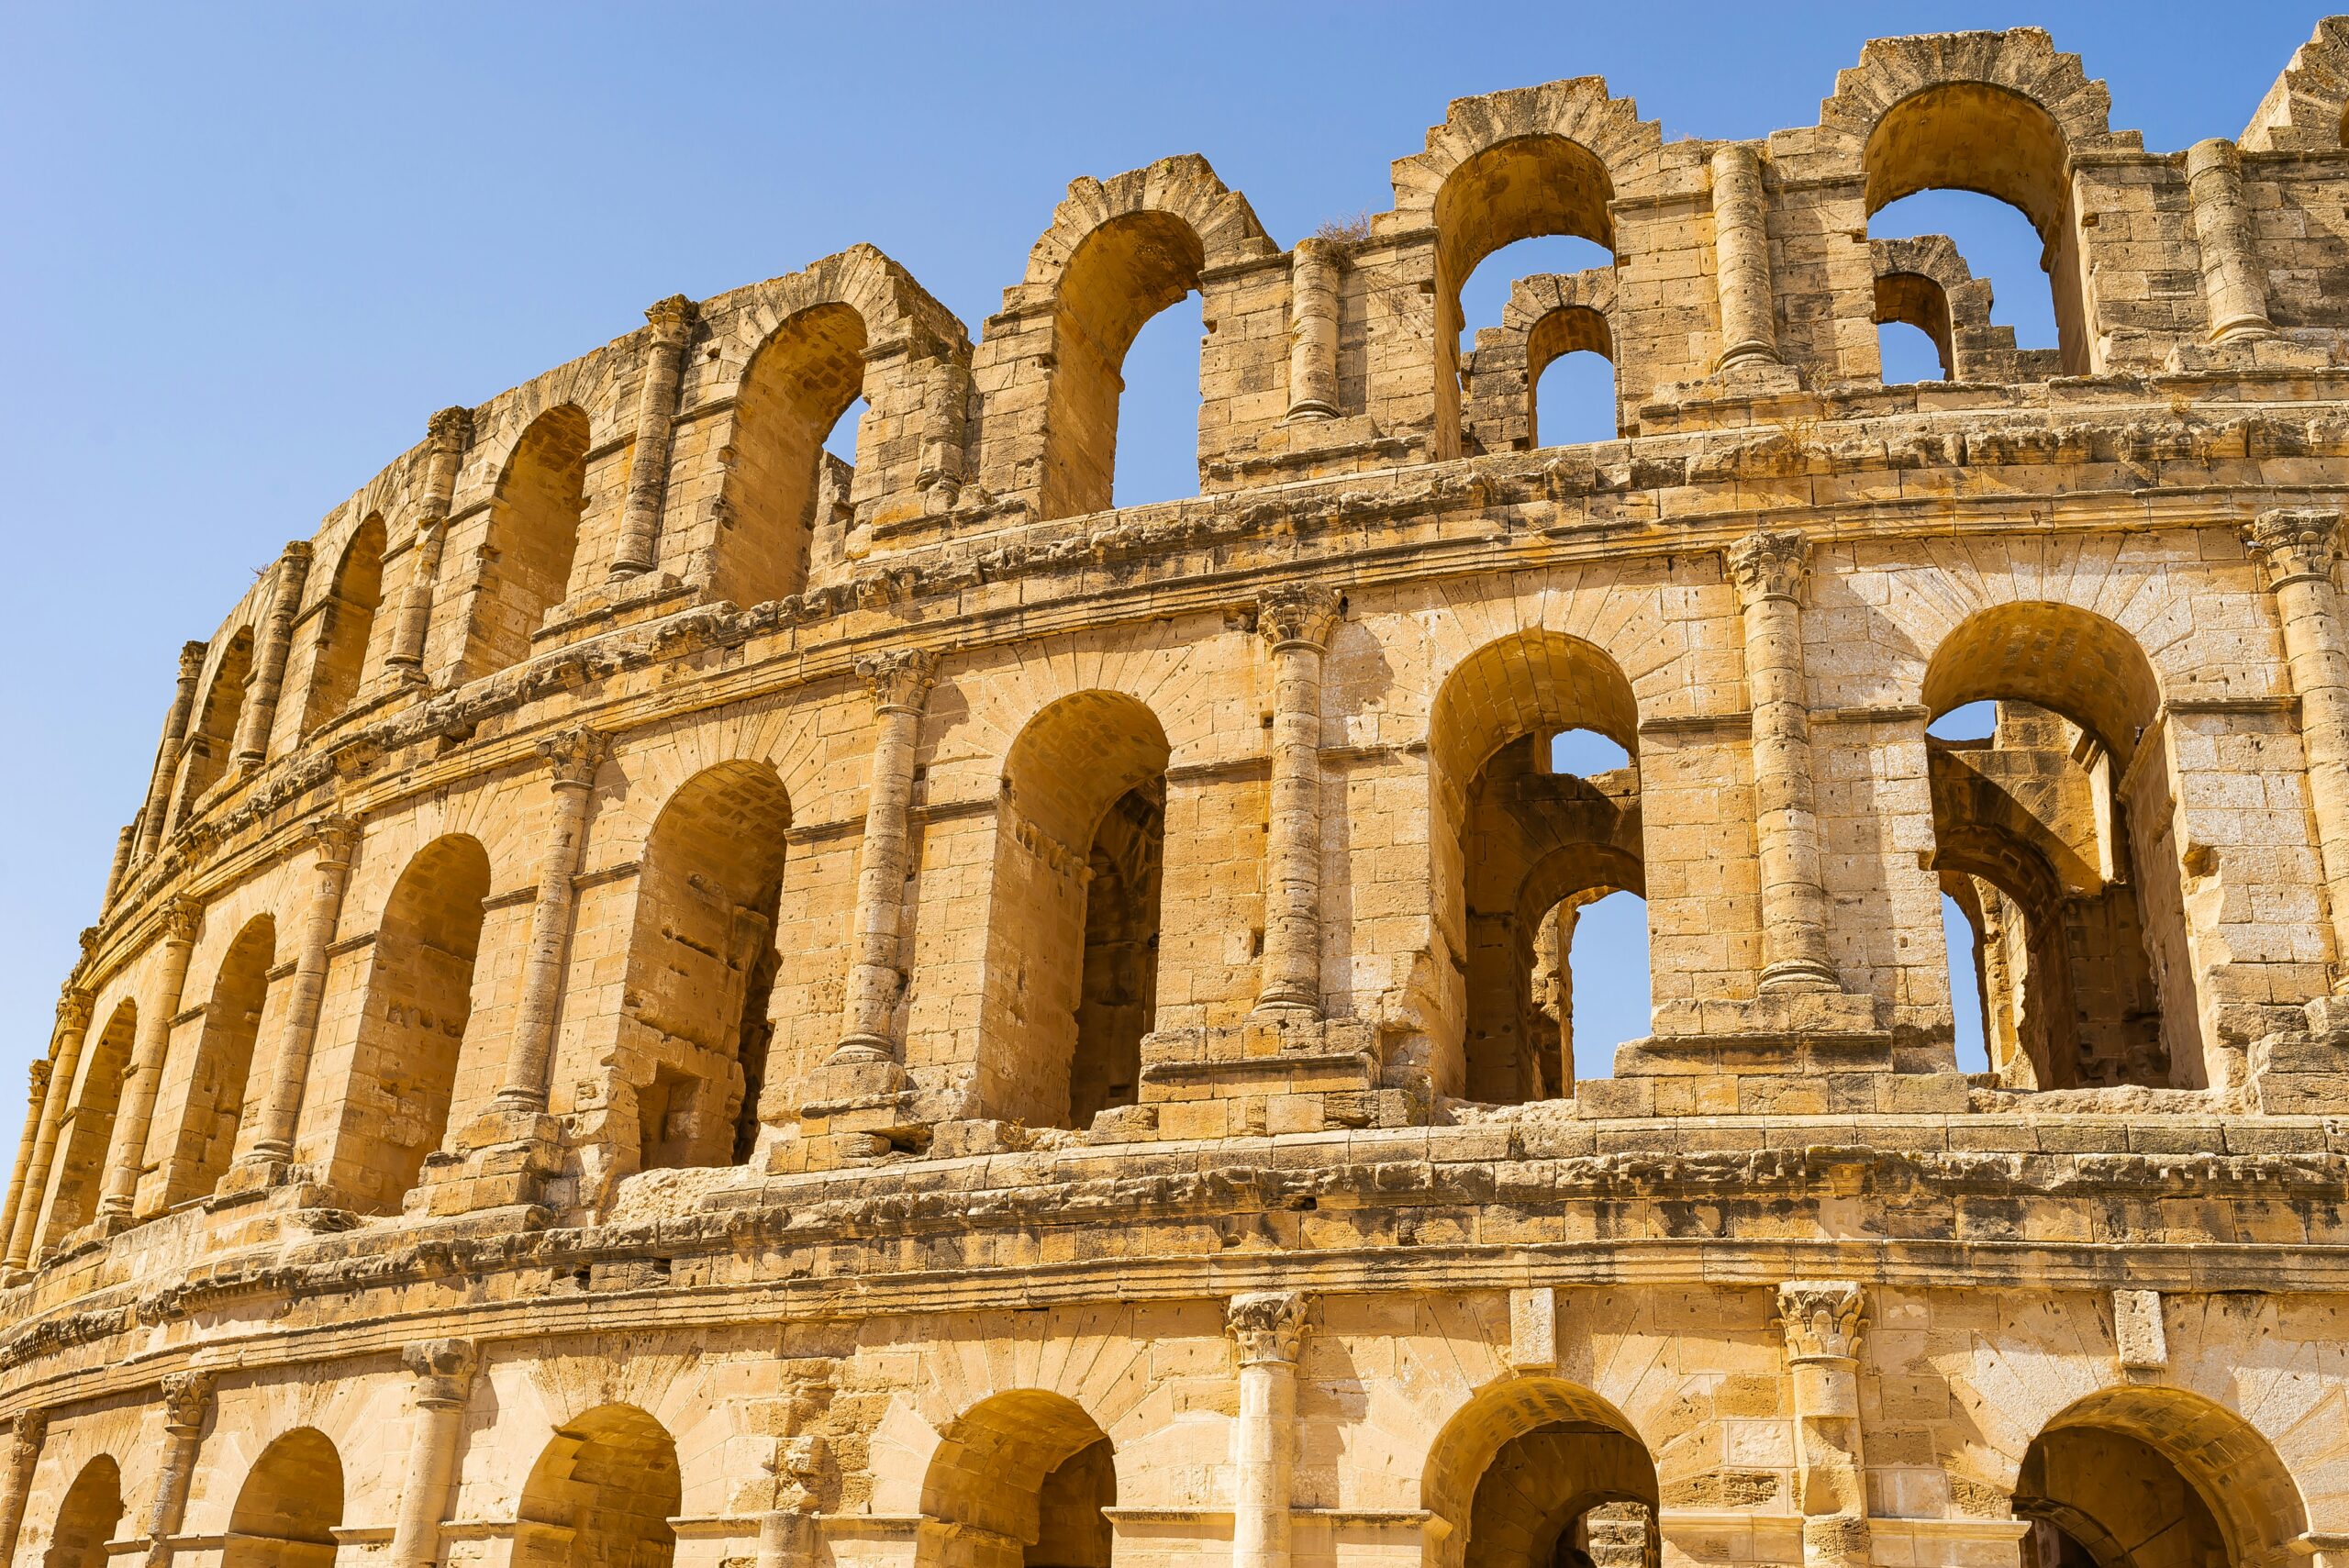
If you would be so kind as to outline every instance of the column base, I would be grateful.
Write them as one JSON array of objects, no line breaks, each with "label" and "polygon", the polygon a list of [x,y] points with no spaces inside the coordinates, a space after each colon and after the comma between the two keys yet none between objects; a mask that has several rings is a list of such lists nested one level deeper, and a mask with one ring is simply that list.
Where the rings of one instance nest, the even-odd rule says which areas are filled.
[{"label": "column base", "polygon": [[1655,1035],[1618,1047],[1612,1080],[1586,1080],[1575,1088],[1575,1116],[1584,1119],[1695,1116],[1954,1113],[1968,1109],[1970,1084],[1943,1062],[1901,1059],[1893,1030],[1879,1021],[1874,998],[1838,991],[1783,989],[1745,1000],[1669,1004],[1655,1009]]},{"label": "column base", "polygon": [[1097,1115],[1089,1133],[1096,1141],[1147,1141],[1317,1132],[1337,1128],[1415,1125],[1428,1120],[1425,1095],[1381,1085],[1376,1029],[1365,1019],[1323,1019],[1304,1012],[1260,1012],[1239,1024],[1153,1031],[1143,1038],[1137,1105],[1109,1108]]},{"label": "column base", "polygon": [[426,1158],[417,1184],[406,1196],[402,1211],[409,1217],[444,1217],[494,1208],[522,1207],[562,1207],[568,1195],[560,1190],[567,1173],[568,1151],[560,1122],[544,1111],[495,1106],[462,1129],[442,1151]]}]

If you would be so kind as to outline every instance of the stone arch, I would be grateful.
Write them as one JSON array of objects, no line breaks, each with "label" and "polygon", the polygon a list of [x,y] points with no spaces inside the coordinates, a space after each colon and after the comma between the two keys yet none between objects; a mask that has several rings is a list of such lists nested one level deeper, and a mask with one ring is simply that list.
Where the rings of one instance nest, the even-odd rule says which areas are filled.
[{"label": "stone arch", "polygon": [[223,1568],[331,1568],[337,1550],[333,1531],[343,1522],[344,1473],[333,1442],[315,1428],[304,1427],[286,1432],[272,1441],[251,1466],[232,1507],[221,1559]]},{"label": "stone arch", "polygon": [[[983,991],[978,1094],[983,1114],[1042,1126],[1069,1126],[1082,1108],[1132,1103],[1139,1075],[1139,1046],[1153,1010],[1158,871],[1163,857],[1164,780],[1171,750],[1163,727],[1148,705],[1122,693],[1092,688],[1063,696],[1038,712],[1013,739],[1003,763]],[[1114,921],[1093,906],[1112,881],[1129,907]],[[1123,1006],[1099,1006],[1111,991],[1141,993]]]},{"label": "stone arch", "polygon": [[[1545,1072],[1530,995],[1539,927],[1525,928],[1520,912],[1539,867],[1544,883],[1566,889],[1560,896],[1626,884],[1613,868],[1638,851],[1638,710],[1631,681],[1612,657],[1594,643],[1560,632],[1526,628],[1475,649],[1446,675],[1431,705],[1429,728],[1430,869],[1441,1022],[1430,1044],[1431,1082],[1437,1093],[1509,1101],[1553,1097],[1565,1087],[1564,1063]],[[1591,728],[1622,747],[1631,762],[1610,787],[1551,773],[1541,750],[1557,731]]]},{"label": "stone arch", "polygon": [[114,1538],[126,1512],[118,1464],[111,1455],[100,1454],[84,1463],[68,1488],[50,1529],[50,1544],[42,1558],[41,1568],[107,1568],[106,1543]]},{"label": "stone arch", "polygon": [[2299,47],[2250,119],[2237,142],[2243,151],[2329,151],[2344,146],[2344,119],[2349,119],[2349,17],[2331,16],[2320,19],[2310,40]]},{"label": "stone arch", "polygon": [[1202,157],[1186,154],[1101,182],[1088,178],[1073,182],[1048,230],[1032,249],[1019,294],[1052,309],[1051,366],[1047,373],[1039,511],[1045,519],[1104,511],[1112,505],[1122,364],[1133,339],[1148,320],[1199,288],[1203,272],[1273,254],[1275,249],[1244,198],[1227,188]]},{"label": "stone arch", "polygon": [[209,1194],[228,1173],[235,1150],[276,947],[274,918],[266,913],[253,917],[241,928],[220,962],[208,999],[175,1140],[161,1158],[166,1207]]},{"label": "stone arch", "polygon": [[599,1406],[559,1426],[524,1483],[518,1504],[515,1559],[519,1568],[671,1568],[675,1553],[675,1533],[671,1522],[682,1507],[682,1481],[675,1440],[657,1419],[637,1406],[615,1403]]},{"label": "stone arch", "polygon": [[106,1025],[86,1046],[78,1092],[59,1131],[48,1210],[34,1248],[36,1256],[95,1218],[96,1203],[103,1188],[113,1129],[138,1030],[138,1005],[127,997],[116,1006]]},{"label": "stone arch", "polygon": [[920,1510],[924,1519],[916,1559],[925,1568],[1020,1568],[1030,1563],[1059,1568],[1108,1568],[1112,1528],[1101,1510],[1118,1502],[1115,1450],[1103,1428],[1071,1397],[1035,1388],[996,1393],[947,1424],[923,1477]]},{"label": "stone arch", "polygon": [[1645,1509],[1644,1559],[1651,1568],[1661,1559],[1655,1515],[1661,1500],[1655,1466],[1644,1442],[1621,1410],[1587,1387],[1553,1376],[1512,1376],[1481,1388],[1445,1421],[1431,1444],[1420,1481],[1419,1504],[1448,1528],[1429,1531],[1422,1562],[1430,1568],[1549,1568],[1561,1543],[1592,1508],[1631,1503]]},{"label": "stone arch", "polygon": [[2043,380],[2061,372],[2060,350],[2017,349],[2015,329],[1991,321],[1994,295],[1990,280],[1975,277],[1952,239],[1944,234],[1870,240],[1876,277],[1875,319],[1879,325],[1897,320],[1916,327],[1933,341],[1946,378],[1955,381],[2014,383]]},{"label": "stone arch", "polygon": [[386,545],[386,527],[380,512],[371,512],[355,530],[338,561],[326,600],[317,612],[316,649],[301,726],[306,736],[341,714],[355,701],[362,687],[375,621],[384,599],[384,556]]},{"label": "stone arch", "polygon": [[792,804],[773,765],[763,762],[729,761],[704,768],[679,786],[656,817],[641,859],[623,1002],[627,1020],[618,1075],[635,1102],[635,1169],[718,1165],[746,1160],[756,1139],[759,1086],[764,1078],[769,1038],[768,1002],[780,963],[774,940]]},{"label": "stone arch", "polygon": [[1615,361],[1617,287],[1612,269],[1591,269],[1573,274],[1541,274],[1516,281],[1498,328],[1479,329],[1475,348],[1464,367],[1463,447],[1468,454],[1531,450],[1541,445],[1537,391],[1542,373],[1558,357],[1586,350]]},{"label": "stone arch", "polygon": [[2199,1568],[2216,1545],[2232,1568],[2284,1561],[2310,1526],[2299,1487],[2270,1444],[2246,1418],[2205,1396],[2175,1387],[2137,1385],[2105,1388],[2073,1402],[2051,1418],[2025,1452],[2014,1483],[2014,1512],[2070,1535],[2103,1568]]},{"label": "stone arch", "polygon": [[579,541],[590,434],[589,417],[575,404],[563,402],[536,416],[517,441],[495,488],[469,630],[462,675],[469,680],[525,661],[531,652],[531,641],[549,611],[565,600]]},{"label": "stone arch", "polygon": [[172,819],[173,827],[184,825],[200,802],[224,774],[234,744],[251,673],[254,637],[250,625],[241,626],[226,640],[184,744],[184,760],[180,789]]},{"label": "stone arch", "polygon": [[411,859],[389,895],[373,940],[362,1020],[329,1179],[347,1205],[363,1213],[394,1213],[446,1132],[462,1051],[473,1005],[474,973],[490,878],[490,861],[480,841],[464,834],[449,834],[431,841]]},{"label": "stone arch", "polygon": [[863,393],[868,337],[863,318],[852,306],[832,303],[811,306],[783,321],[755,352],[740,384],[723,492],[728,522],[734,531],[728,544],[728,577],[734,596],[748,604],[780,598],[806,588],[829,456],[823,445],[831,428]]}]

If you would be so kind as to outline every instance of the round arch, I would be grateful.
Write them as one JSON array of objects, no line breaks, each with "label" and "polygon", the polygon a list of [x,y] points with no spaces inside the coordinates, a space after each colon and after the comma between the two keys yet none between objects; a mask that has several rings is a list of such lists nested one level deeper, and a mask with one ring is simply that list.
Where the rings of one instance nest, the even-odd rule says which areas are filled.
[{"label": "round arch", "polygon": [[924,1568],[1020,1568],[1030,1557],[1063,1568],[1107,1568],[1110,1559],[1111,1526],[1102,1511],[1118,1501],[1114,1447],[1101,1427],[1073,1398],[1045,1390],[1023,1389],[991,1395],[949,1423],[924,1474],[920,1513],[935,1528],[922,1530],[917,1561]]},{"label": "round arch", "polygon": [[310,679],[305,701],[302,727],[306,736],[341,715],[357,697],[363,683],[367,654],[383,596],[384,558],[387,543],[385,523],[380,512],[371,512],[355,530],[340,556],[319,622]]},{"label": "round arch", "polygon": [[229,1170],[248,1095],[252,1062],[276,950],[274,917],[265,913],[252,917],[239,931],[219,963],[209,995],[175,1140],[162,1153],[167,1206],[210,1193]]},{"label": "round arch", "polygon": [[732,596],[747,605],[781,598],[805,590],[810,572],[814,539],[825,520],[817,514],[829,461],[824,445],[832,428],[864,392],[868,327],[863,315],[853,305],[833,301],[808,306],[785,317],[755,350],[740,383],[722,491],[734,528],[726,544],[725,577]]},{"label": "round arch", "polygon": [[252,1465],[232,1507],[221,1561],[224,1568],[331,1568],[336,1550],[333,1530],[342,1523],[345,1476],[332,1440],[312,1427],[293,1429],[273,1440]]},{"label": "round arch", "polygon": [[493,494],[487,536],[495,564],[485,562],[468,629],[463,677],[476,678],[525,661],[548,610],[565,600],[575,562],[584,503],[587,455],[590,445],[590,417],[574,403],[560,403],[537,416],[519,436]]},{"label": "round arch", "polygon": [[118,1463],[109,1455],[100,1454],[84,1464],[68,1488],[50,1530],[50,1543],[40,1568],[106,1568],[106,1543],[115,1537],[126,1511]]},{"label": "round arch", "polygon": [[516,1562],[532,1568],[672,1568],[675,1549],[674,1518],[682,1507],[682,1479],[674,1439],[657,1419],[638,1407],[615,1402],[596,1407],[559,1426],[528,1475],[518,1499]]},{"label": "round arch", "polygon": [[1431,1533],[1423,1560],[1428,1568],[1547,1568],[1561,1538],[1587,1510],[1611,1503],[1634,1503],[1648,1509],[1648,1561],[1657,1561],[1655,1514],[1661,1497],[1654,1464],[1644,1441],[1621,1410],[1588,1387],[1554,1376],[1512,1376],[1481,1388],[1447,1418],[1431,1443],[1420,1483],[1419,1503],[1448,1528]]},{"label": "round arch", "polygon": [[2014,601],[1973,612],[1944,636],[1928,661],[1920,697],[1934,718],[1971,702],[2003,698],[2025,701],[2064,716],[2099,740],[2124,772],[2142,732],[2153,724],[2161,703],[2161,682],[2143,648],[2129,632],[2105,617],[2075,606],[2049,601]]}]

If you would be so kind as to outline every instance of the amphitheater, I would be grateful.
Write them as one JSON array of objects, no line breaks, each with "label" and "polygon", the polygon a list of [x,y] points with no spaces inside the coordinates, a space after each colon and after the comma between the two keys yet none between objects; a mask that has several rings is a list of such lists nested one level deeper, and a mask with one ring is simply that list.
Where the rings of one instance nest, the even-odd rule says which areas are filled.
[{"label": "amphitheater", "polygon": [[[2234,138],[2148,152],[2075,58],[2032,29],[1871,41],[1809,125],[1749,142],[1671,141],[1595,77],[1459,100],[1393,172],[1393,208],[1284,249],[1199,157],[1074,183],[979,337],[866,246],[709,300],[662,299],[634,331],[473,408],[447,408],[183,652],[151,779],[60,1001],[0,1220],[0,1540],[17,1568],[1658,1568],[1662,1564],[2349,1568],[2349,639],[2336,581],[2349,456],[2349,18],[2326,20]],[[1196,497],[1111,506],[1122,363],[1141,324],[1196,290],[1204,314]],[[2041,235],[2061,346],[2021,350],[1949,239],[1870,239],[1872,213],[1936,187],[1998,197]],[[1652,929],[1652,1032],[1603,1054],[1572,1028],[1576,912],[1617,889],[1644,897]],[[1544,234],[1597,241],[1612,266],[1526,279],[1463,353],[1462,280],[1500,247]],[[1532,395],[1557,355],[1595,348],[1614,366],[1616,439],[1543,447]],[[1975,923],[1988,1072],[1958,1069],[1943,896]],[[1946,377],[1886,385],[1878,327],[1927,332]],[[1631,761],[1591,777],[1558,771],[1554,736],[1607,736]],[[1988,701],[1988,739],[1941,740],[1927,725]],[[852,465],[823,443],[860,397]]]}]

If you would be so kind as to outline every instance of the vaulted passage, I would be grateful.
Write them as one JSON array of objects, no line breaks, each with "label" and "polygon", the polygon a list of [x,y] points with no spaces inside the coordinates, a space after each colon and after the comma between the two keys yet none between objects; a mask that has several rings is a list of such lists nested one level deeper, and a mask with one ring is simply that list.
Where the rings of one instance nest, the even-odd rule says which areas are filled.
[{"label": "vaulted passage", "polygon": [[237,1497],[221,1558],[223,1568],[331,1568],[337,1549],[332,1531],[342,1523],[344,1487],[342,1468],[332,1442],[316,1429],[303,1427],[273,1440],[254,1464]]},{"label": "vaulted passage", "polygon": [[224,956],[208,1001],[176,1139],[162,1157],[167,1206],[211,1193],[229,1168],[247,1097],[254,1050],[260,1030],[275,950],[275,922],[265,914],[247,922]]},{"label": "vaulted passage", "polygon": [[127,998],[117,1006],[103,1029],[85,1051],[79,1088],[61,1125],[47,1214],[33,1249],[38,1255],[91,1220],[105,1181],[105,1165],[138,1028],[138,1008]]},{"label": "vaulted passage", "polygon": [[518,1568],[671,1568],[675,1553],[675,1533],[669,1521],[682,1510],[682,1486],[674,1440],[657,1420],[634,1406],[612,1404],[594,1409],[560,1428],[531,1470],[519,1498],[514,1555]]},{"label": "vaulted passage", "polygon": [[924,1568],[1107,1568],[1112,1560],[1112,1526],[1103,1511],[1119,1501],[1115,1454],[1107,1435],[1075,1403],[1058,1394],[1022,1390],[994,1396],[979,1403],[948,1427],[924,1476],[921,1507],[925,1518],[952,1528],[922,1531],[918,1559]]},{"label": "vaulted passage", "polygon": [[338,564],[328,600],[317,613],[317,652],[304,710],[303,729],[306,735],[340,715],[357,699],[362,683],[371,639],[383,596],[383,560],[385,548],[385,527],[380,515],[371,514],[355,532]]},{"label": "vaulted passage", "polygon": [[825,521],[822,512],[847,500],[853,477],[853,466],[826,453],[826,439],[858,400],[864,384],[865,325],[857,310],[843,304],[827,304],[798,312],[785,321],[754,355],[742,382],[724,481],[729,534],[723,548],[720,584],[726,596],[747,606],[799,593],[807,584],[812,541]]},{"label": "vaulted passage", "polygon": [[41,1568],[106,1568],[106,1543],[114,1539],[126,1512],[118,1466],[111,1456],[100,1455],[83,1466],[66,1493],[51,1529],[49,1548],[43,1556]]},{"label": "vaulted passage", "polygon": [[1421,1485],[1421,1503],[1450,1528],[1434,1540],[1427,1561],[1432,1568],[1654,1568],[1662,1559],[1657,1517],[1660,1496],[1656,1462],[1620,1412],[1589,1390],[1556,1378],[1524,1378],[1487,1388],[1453,1417],[1434,1438]]},{"label": "vaulted passage", "polygon": [[498,484],[493,504],[463,667],[465,679],[484,675],[525,660],[549,610],[565,599],[576,551],[583,508],[589,428],[586,414],[565,404],[542,413],[523,434]]}]

